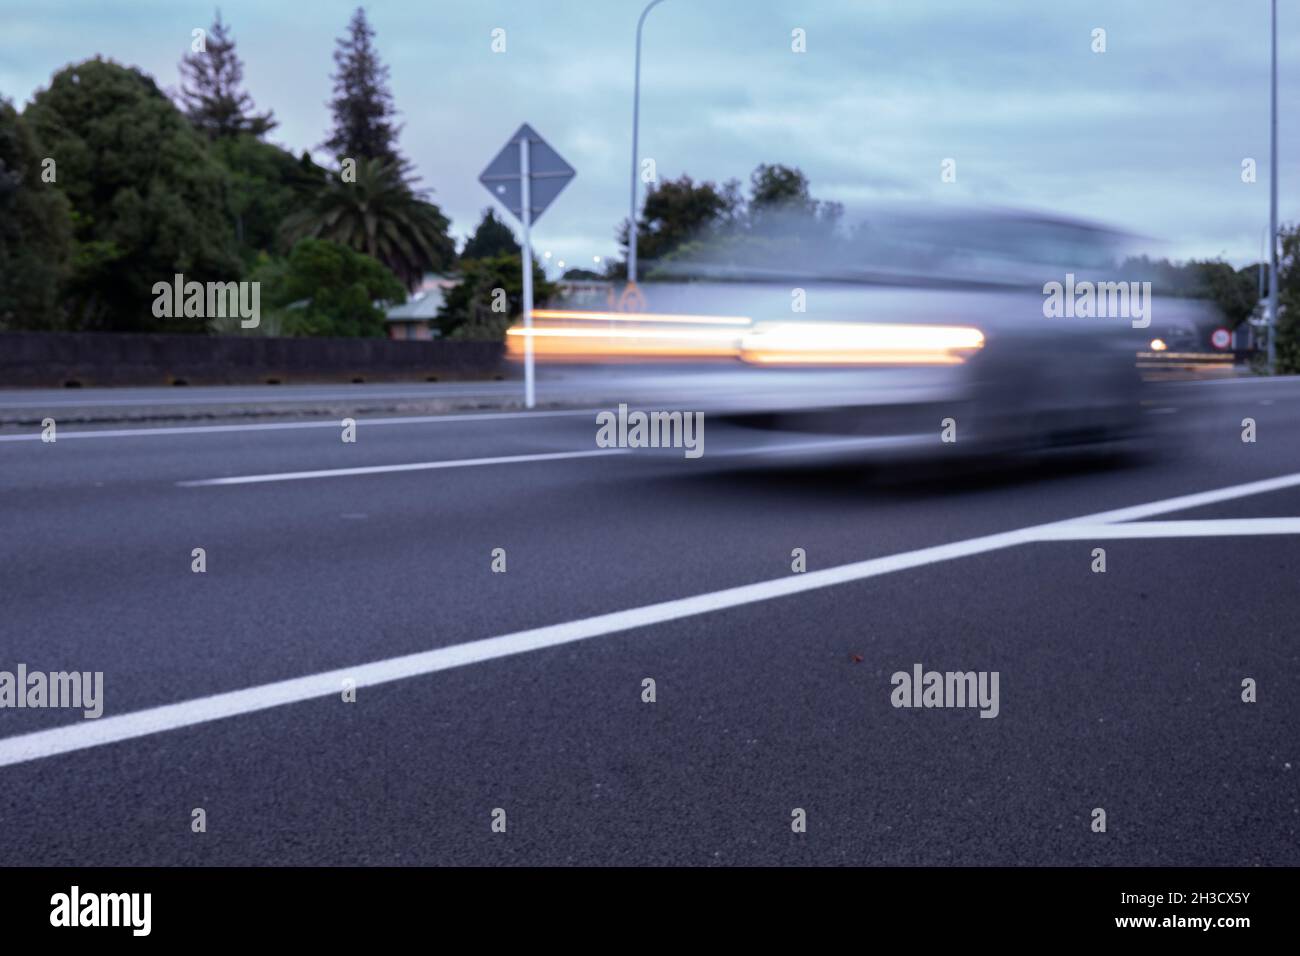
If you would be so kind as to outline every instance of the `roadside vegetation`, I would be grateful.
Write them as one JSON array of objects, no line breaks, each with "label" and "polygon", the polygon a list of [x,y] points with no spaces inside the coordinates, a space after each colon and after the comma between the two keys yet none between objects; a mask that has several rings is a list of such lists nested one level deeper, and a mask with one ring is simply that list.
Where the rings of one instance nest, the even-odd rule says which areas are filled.
[{"label": "roadside vegetation", "polygon": [[[459,255],[444,214],[400,150],[398,114],[365,10],[359,7],[335,44],[330,128],[318,150],[331,158],[325,165],[269,140],[278,125],[272,110],[260,110],[243,84],[243,68],[232,29],[217,13],[201,50],[191,50],[179,64],[180,86],[173,100],[144,72],[98,56],[63,68],[21,110],[0,95],[0,330],[21,330],[357,336],[384,335],[384,311],[417,289],[429,272],[458,276],[431,325],[449,338],[499,339],[521,308],[520,247],[511,228],[489,208]],[[746,189],[735,178],[720,184],[683,175],[651,184],[638,218],[638,254],[647,280],[683,275],[701,261],[719,269],[740,262],[777,275],[835,243],[854,243],[871,224],[845,229],[841,205],[813,197],[808,179],[798,167],[763,163],[752,172]],[[1174,262],[1141,258],[1123,263],[1124,271],[1150,277],[1159,293],[1211,299],[1235,329],[1258,309],[1258,265],[1236,268],[1221,260]],[[197,282],[262,281],[268,319],[254,329],[202,316],[157,317],[151,307],[153,286],[178,274]],[[1300,226],[1288,226],[1281,233],[1279,365],[1300,373]],[[607,261],[602,279],[624,280],[629,229],[625,220],[616,231],[625,259]],[[535,270],[536,300],[542,302],[555,291],[540,268]],[[572,277],[598,277],[588,270],[572,270]]]}]

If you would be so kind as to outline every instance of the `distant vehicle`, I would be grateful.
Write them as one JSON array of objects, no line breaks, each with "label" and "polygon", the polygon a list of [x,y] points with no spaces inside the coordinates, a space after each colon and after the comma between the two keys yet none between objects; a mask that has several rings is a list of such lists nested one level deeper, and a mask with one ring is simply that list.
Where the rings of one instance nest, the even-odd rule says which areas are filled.
[{"label": "distant vehicle", "polygon": [[[1138,355],[1138,366],[1148,380],[1157,380],[1232,375],[1235,356],[1232,350],[1233,335],[1226,330],[1222,313],[1206,301],[1179,299],[1169,301],[1167,306],[1159,310],[1158,317],[1147,330],[1147,342]],[[1227,340],[1225,344],[1217,346],[1214,340],[1217,331]]]}]

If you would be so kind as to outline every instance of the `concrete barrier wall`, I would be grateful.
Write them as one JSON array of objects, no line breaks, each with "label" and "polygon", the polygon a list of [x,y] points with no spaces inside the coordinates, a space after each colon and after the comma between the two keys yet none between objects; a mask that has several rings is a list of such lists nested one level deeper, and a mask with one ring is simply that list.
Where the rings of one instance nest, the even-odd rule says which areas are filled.
[{"label": "concrete barrier wall", "polygon": [[191,385],[376,381],[417,381],[495,378],[506,374],[503,344],[487,342],[407,341],[378,338],[290,338],[149,334],[0,332],[0,387],[38,387],[187,384]]}]

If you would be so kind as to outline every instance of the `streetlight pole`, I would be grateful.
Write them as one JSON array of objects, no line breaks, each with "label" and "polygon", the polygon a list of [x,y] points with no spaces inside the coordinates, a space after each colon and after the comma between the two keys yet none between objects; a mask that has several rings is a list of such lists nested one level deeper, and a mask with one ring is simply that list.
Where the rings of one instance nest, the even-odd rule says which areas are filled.
[{"label": "streetlight pole", "polygon": [[628,282],[634,285],[637,280],[637,193],[638,171],[639,97],[639,87],[642,31],[648,12],[664,0],[651,0],[643,10],[638,21],[636,36],[633,124],[632,131],[631,185],[630,215],[629,220]]},{"label": "streetlight pole", "polygon": [[1269,247],[1270,257],[1269,284],[1268,353],[1268,366],[1270,374],[1276,374],[1276,350],[1278,301],[1277,250],[1278,234],[1277,213],[1278,191],[1277,96],[1277,0],[1271,0],[1271,112],[1270,205]]}]

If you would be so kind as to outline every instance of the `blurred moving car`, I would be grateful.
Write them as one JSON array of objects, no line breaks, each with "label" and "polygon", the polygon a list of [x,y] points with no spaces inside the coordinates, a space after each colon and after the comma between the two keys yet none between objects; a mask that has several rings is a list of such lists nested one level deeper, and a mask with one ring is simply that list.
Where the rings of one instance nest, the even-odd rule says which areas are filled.
[{"label": "blurred moving car", "polygon": [[[673,279],[642,287],[653,312],[625,313],[558,308],[535,311],[532,331],[517,327],[508,334],[509,355],[518,360],[530,341],[537,361],[574,377],[583,368],[595,396],[665,409],[701,412],[746,432],[723,447],[731,453],[811,457],[989,454],[1125,442],[1142,436],[1147,418],[1142,407],[1148,386],[1137,356],[1151,350],[1151,329],[1194,329],[1207,322],[1207,304],[1193,300],[1150,297],[1150,283],[1133,291],[1144,299],[1114,315],[1058,315],[1046,306],[1051,283],[1081,284],[1109,277],[1105,264],[1116,262],[1119,234],[1075,221],[1007,214],[990,220],[911,218],[891,228],[879,222],[853,245],[811,252],[803,243],[791,274],[777,278],[768,266],[673,262]],[[900,237],[895,245],[878,249],[883,235]]]}]

